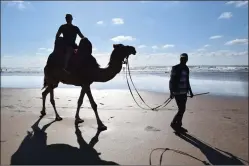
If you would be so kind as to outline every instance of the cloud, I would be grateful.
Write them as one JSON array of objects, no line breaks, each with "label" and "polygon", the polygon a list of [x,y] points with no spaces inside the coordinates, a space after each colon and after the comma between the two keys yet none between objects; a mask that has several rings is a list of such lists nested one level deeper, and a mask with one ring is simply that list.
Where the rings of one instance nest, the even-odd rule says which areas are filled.
[{"label": "cloud", "polygon": [[92,48],[93,53],[94,52],[98,50],[97,48]]},{"label": "cloud", "polygon": [[157,47],[159,46],[154,45],[153,47],[152,45],[152,49],[154,49],[154,50],[159,48]]},{"label": "cloud", "polygon": [[8,6],[12,6],[17,7],[17,9],[21,10],[25,10],[31,3],[27,1],[0,1],[2,2],[6,2]]},{"label": "cloud", "polygon": [[42,53],[38,53],[40,52],[36,53],[36,55],[46,55],[48,54]]},{"label": "cloud", "polygon": [[115,42],[129,41],[132,41],[137,39],[131,36],[117,36],[110,39],[111,40]]},{"label": "cloud", "polygon": [[120,25],[120,24],[124,24],[124,20],[121,18],[113,18],[112,20],[113,24]]},{"label": "cloud", "polygon": [[243,44],[248,44],[248,39],[234,39],[236,40],[232,40],[225,43],[225,45],[230,45]]},{"label": "cloud", "polygon": [[99,21],[95,24],[101,25],[104,24],[104,21]]},{"label": "cloud", "polygon": [[242,1],[229,1],[225,3],[228,5],[235,5],[236,8],[237,6],[237,8],[245,6],[245,7],[248,6],[248,1],[244,1],[246,0]]},{"label": "cloud", "polygon": [[49,54],[50,53],[54,50],[51,48],[46,48],[42,47],[40,48],[39,48],[37,53],[35,53],[37,57],[38,56],[48,56]]},{"label": "cloud", "polygon": [[37,49],[43,51],[48,51],[49,52],[54,50],[51,48],[46,48],[40,47],[42,48]]},{"label": "cloud", "polygon": [[197,52],[207,51],[206,50],[205,48],[201,48],[196,50],[198,51]]},{"label": "cloud", "polygon": [[[245,64],[248,62],[248,51],[244,51],[238,52],[240,51],[224,50],[217,50],[212,52],[208,51],[196,51],[188,52],[189,58],[189,65],[209,65],[238,64],[242,63]],[[173,52],[153,53],[143,53],[139,52],[134,56],[130,56],[129,60],[131,67],[140,66],[148,66],[157,65],[155,66],[164,65],[162,66],[169,65],[174,65],[179,63],[179,56],[181,52],[177,52],[171,53]],[[10,55],[1,55],[1,62],[2,68],[5,67],[9,68],[10,67],[18,67],[23,68],[25,65],[25,68],[40,68],[41,72],[46,63],[48,56],[41,54],[37,54],[36,56],[32,55],[26,56],[20,55],[16,56]],[[110,52],[98,52],[93,54],[93,55],[101,66],[105,68],[109,61],[110,56]],[[239,61],[235,61],[235,57],[237,60]]]},{"label": "cloud", "polygon": [[145,45],[139,45],[138,48],[145,48],[147,46]]},{"label": "cloud", "polygon": [[162,47],[164,48],[172,48],[176,46],[172,44],[171,44],[167,44]]},{"label": "cloud", "polygon": [[[211,52],[205,51],[199,51],[189,52],[188,54],[190,59],[189,63],[192,65],[220,65],[232,62],[237,63],[233,61],[234,57],[241,57],[243,56],[244,58],[248,56],[248,51],[239,52],[228,50],[218,50],[216,51]],[[139,53],[135,56],[131,56],[129,62],[130,62],[132,67],[137,66],[150,66],[154,65],[158,66],[163,65],[163,66],[168,65],[173,65],[179,63],[179,57],[180,53],[157,53],[139,54]],[[224,60],[222,61],[218,60],[224,57],[231,57],[231,61],[224,62],[226,61]],[[214,59],[219,59],[217,60]]]},{"label": "cloud", "polygon": [[208,39],[218,39],[224,37],[220,35],[215,35],[217,36],[212,36]]},{"label": "cloud", "polygon": [[207,44],[202,47],[196,50],[198,52],[203,52],[207,51],[207,48],[211,46]]},{"label": "cloud", "polygon": [[46,48],[39,48],[39,50],[46,50]]},{"label": "cloud", "polygon": [[12,57],[8,56],[6,58],[4,54],[1,58],[2,67],[5,67],[10,68],[12,67],[17,68],[24,68],[22,67],[29,68],[38,67],[43,68],[46,64],[47,59],[48,55],[46,56],[45,56],[41,54],[36,54],[36,56],[32,55],[26,55],[10,56]]},{"label": "cloud", "polygon": [[218,19],[229,19],[233,16],[231,12],[225,12],[221,14]]}]

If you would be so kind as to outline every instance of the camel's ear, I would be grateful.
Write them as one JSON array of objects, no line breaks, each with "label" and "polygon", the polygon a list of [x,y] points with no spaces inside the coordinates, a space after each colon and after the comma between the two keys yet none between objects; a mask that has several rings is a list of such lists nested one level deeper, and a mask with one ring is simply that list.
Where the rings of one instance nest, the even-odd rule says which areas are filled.
[{"label": "camel's ear", "polygon": [[114,50],[117,46],[116,44],[113,44],[113,45]]}]

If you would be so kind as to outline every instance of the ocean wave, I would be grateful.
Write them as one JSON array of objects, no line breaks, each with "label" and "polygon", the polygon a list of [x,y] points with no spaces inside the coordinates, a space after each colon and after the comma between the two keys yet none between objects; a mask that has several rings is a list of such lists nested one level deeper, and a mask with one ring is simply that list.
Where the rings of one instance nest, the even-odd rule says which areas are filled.
[{"label": "ocean wave", "polygon": [[[236,81],[229,81],[210,79],[207,80],[191,78],[190,81],[193,92],[196,93],[210,92],[210,94],[214,95],[237,96],[244,96],[244,97],[248,96],[248,82],[243,82],[238,80]],[[137,89],[140,90],[156,92],[165,93],[169,93],[169,77],[162,77],[154,75],[147,76],[141,75],[134,75],[133,78],[134,83]],[[37,88],[41,89],[43,85],[43,76],[1,76],[1,88]],[[102,90],[108,90],[113,89],[128,90],[128,86],[125,77],[121,76],[118,76],[111,80],[105,83],[96,82],[91,85],[91,89]],[[59,84],[58,88],[81,88],[73,85]],[[132,86],[132,90],[134,90]]]},{"label": "ocean wave", "polygon": [[[189,66],[190,71],[193,72],[248,72],[248,66]],[[169,73],[171,70],[172,66],[141,66],[139,67],[130,67],[131,72],[138,73]],[[27,68],[8,68],[5,67],[1,68],[1,73],[14,74],[14,73],[19,74],[43,74],[43,67]]]}]

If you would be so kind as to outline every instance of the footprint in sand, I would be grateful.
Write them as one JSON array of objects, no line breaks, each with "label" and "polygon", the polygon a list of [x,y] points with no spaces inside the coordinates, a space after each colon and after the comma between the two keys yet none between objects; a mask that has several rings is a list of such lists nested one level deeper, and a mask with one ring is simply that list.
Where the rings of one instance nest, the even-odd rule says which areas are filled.
[{"label": "footprint in sand", "polygon": [[25,112],[27,111],[20,110],[16,110],[13,112],[17,112],[22,113],[20,112]]},{"label": "footprint in sand", "polygon": [[5,108],[12,109],[15,107],[11,105],[8,106],[4,106]]},{"label": "footprint in sand", "polygon": [[109,120],[113,118],[115,117],[113,116],[108,119]]},{"label": "footprint in sand", "polygon": [[231,119],[231,117],[228,117],[224,116],[224,118],[229,119]]},{"label": "footprint in sand", "polygon": [[161,131],[161,130],[156,128],[152,126],[148,126],[144,129],[147,131]]}]

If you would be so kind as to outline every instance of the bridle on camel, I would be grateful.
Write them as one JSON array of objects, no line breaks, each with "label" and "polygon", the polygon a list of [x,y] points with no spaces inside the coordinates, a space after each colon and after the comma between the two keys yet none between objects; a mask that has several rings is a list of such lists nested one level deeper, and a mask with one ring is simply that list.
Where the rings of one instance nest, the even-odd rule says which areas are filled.
[{"label": "bridle on camel", "polygon": [[[123,64],[126,64],[126,68],[125,70],[127,71],[125,71],[127,83],[128,87],[133,99],[138,106],[139,107],[142,109],[147,110],[157,111],[157,110],[161,108],[161,109],[165,107],[169,104],[172,99],[170,97],[166,99],[167,100],[162,103],[162,104],[158,106],[153,108],[151,107],[147,104],[146,103],[142,97],[139,93],[135,86],[131,77],[131,73],[130,71],[128,57],[126,57],[126,58],[123,62]],[[133,86],[138,95],[141,100],[148,108],[145,108],[139,105],[134,96],[129,83],[128,78],[128,73],[130,78],[130,79]],[[210,92],[205,92],[207,93],[202,93],[196,94],[193,96],[204,95],[202,94],[207,94]],[[188,97],[190,97],[189,95]]]}]

